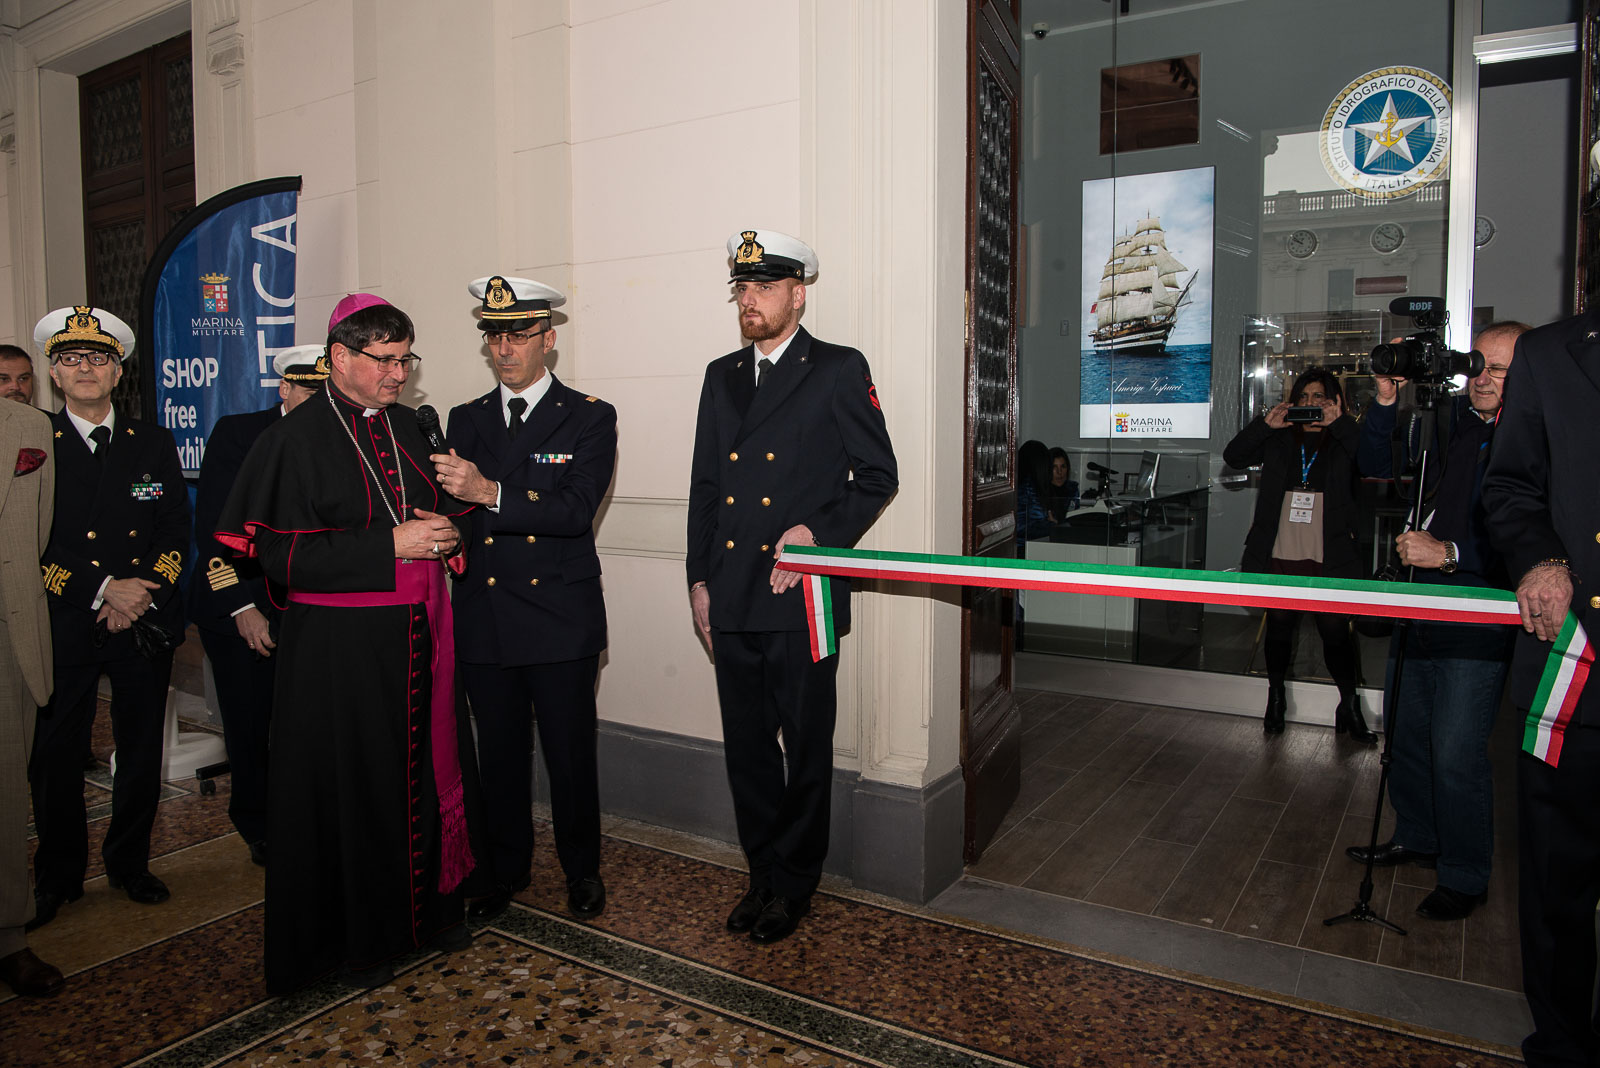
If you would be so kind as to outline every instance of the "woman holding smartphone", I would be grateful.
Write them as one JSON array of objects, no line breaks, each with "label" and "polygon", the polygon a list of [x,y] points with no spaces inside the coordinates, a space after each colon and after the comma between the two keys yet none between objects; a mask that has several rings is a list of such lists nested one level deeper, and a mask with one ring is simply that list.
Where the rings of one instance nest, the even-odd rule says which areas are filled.
[{"label": "woman holding smartphone", "polygon": [[[1233,468],[1261,467],[1253,524],[1246,538],[1242,569],[1249,573],[1358,578],[1364,573],[1357,555],[1358,424],[1345,411],[1339,379],[1323,368],[1311,368],[1297,376],[1288,399],[1247,425],[1224,449],[1224,461]],[[1366,744],[1377,741],[1361,713],[1357,690],[1358,656],[1350,615],[1312,613],[1322,641],[1325,662],[1340,694],[1334,729]],[[1283,732],[1287,707],[1286,680],[1301,612],[1268,608],[1263,643],[1270,685],[1263,729],[1274,734]]]}]

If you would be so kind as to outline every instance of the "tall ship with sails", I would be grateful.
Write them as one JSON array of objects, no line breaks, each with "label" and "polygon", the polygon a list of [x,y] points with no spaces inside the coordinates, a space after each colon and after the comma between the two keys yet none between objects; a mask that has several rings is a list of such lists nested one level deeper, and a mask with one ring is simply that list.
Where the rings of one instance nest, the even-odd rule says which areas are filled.
[{"label": "tall ship with sails", "polygon": [[1176,324],[1177,314],[1197,276],[1193,274],[1180,288],[1178,277],[1189,270],[1166,248],[1165,233],[1157,216],[1140,219],[1131,233],[1117,237],[1105,266],[1095,304],[1091,307],[1097,326],[1089,335],[1096,351],[1107,354],[1166,356],[1166,342]]}]

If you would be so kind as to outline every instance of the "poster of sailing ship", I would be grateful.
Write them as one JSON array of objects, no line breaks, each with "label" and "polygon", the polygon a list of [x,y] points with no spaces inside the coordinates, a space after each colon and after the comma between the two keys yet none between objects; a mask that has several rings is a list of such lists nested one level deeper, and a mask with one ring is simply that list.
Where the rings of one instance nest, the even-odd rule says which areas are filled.
[{"label": "poster of sailing ship", "polygon": [[1082,329],[1079,335],[1080,381],[1080,434],[1085,437],[1145,436],[1175,438],[1208,437],[1211,378],[1214,215],[1214,169],[1209,167],[1083,182],[1082,247]]}]

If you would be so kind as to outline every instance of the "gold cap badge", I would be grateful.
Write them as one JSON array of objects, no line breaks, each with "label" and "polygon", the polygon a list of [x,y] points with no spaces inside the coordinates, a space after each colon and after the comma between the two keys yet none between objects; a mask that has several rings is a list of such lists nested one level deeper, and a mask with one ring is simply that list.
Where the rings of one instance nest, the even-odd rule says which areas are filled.
[{"label": "gold cap badge", "polygon": [[735,262],[743,264],[761,262],[765,251],[763,246],[755,241],[756,231],[752,230],[741,231],[743,242],[739,247],[735,257]]},{"label": "gold cap badge", "polygon": [[515,302],[516,298],[514,293],[509,287],[503,277],[495,276],[490,279],[484,297],[484,303],[485,307],[496,310],[505,309]]}]

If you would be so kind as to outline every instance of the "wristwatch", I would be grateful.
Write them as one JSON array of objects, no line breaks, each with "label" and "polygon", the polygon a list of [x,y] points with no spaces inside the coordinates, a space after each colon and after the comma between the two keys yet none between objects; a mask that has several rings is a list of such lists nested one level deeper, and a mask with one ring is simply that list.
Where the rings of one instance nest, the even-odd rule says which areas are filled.
[{"label": "wristwatch", "polygon": [[1445,549],[1445,559],[1440,568],[1441,572],[1447,574],[1455,572],[1458,567],[1458,554],[1456,544],[1448,541],[1444,543]]}]

